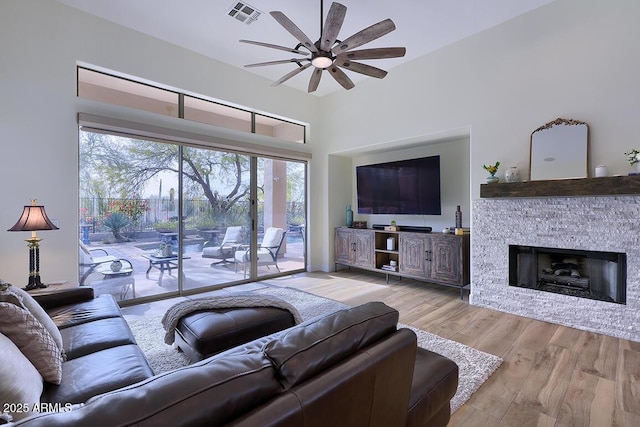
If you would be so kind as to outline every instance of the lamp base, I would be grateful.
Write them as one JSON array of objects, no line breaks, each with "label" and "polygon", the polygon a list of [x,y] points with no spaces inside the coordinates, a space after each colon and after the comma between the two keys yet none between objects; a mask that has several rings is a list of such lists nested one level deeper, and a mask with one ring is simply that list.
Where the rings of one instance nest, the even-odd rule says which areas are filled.
[{"label": "lamp base", "polygon": [[49,286],[47,285],[42,283],[39,275],[35,276],[30,276],[29,278],[29,282],[23,289],[27,291],[42,288],[46,288]]},{"label": "lamp base", "polygon": [[40,288],[45,288],[48,286],[42,283],[39,272],[39,266],[40,262],[39,255],[39,243],[42,239],[35,237],[35,231],[31,238],[26,240],[28,242],[29,252],[29,278],[27,286],[23,289],[27,291]]}]

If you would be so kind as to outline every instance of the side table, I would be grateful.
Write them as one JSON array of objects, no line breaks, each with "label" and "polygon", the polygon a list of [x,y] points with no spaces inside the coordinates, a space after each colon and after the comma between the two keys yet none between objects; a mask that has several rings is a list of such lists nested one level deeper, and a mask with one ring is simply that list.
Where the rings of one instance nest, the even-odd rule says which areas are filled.
[{"label": "side table", "polygon": [[36,296],[47,295],[55,293],[60,292],[79,287],[78,283],[66,281],[59,281],[57,282],[50,282],[46,288],[39,288],[33,289],[28,291],[29,294],[35,297]]}]

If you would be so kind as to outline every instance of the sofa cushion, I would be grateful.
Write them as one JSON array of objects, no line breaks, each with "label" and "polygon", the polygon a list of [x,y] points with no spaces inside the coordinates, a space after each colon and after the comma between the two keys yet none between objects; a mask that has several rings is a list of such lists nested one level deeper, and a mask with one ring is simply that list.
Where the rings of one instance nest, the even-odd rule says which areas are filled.
[{"label": "sofa cushion", "polygon": [[21,299],[10,289],[12,285],[6,283],[0,279],[0,302],[6,302],[14,304],[14,305],[23,306]]},{"label": "sofa cushion", "polygon": [[27,310],[11,303],[0,302],[0,332],[8,337],[30,361],[46,381],[56,384],[60,383],[62,376],[63,353],[50,334],[38,320]]},{"label": "sofa cushion", "polygon": [[65,362],[62,367],[62,375],[64,379],[59,385],[45,384],[41,402],[68,404],[83,403],[91,397],[129,385],[151,377],[153,373],[140,349],[135,345],[123,345],[88,354]]},{"label": "sofa cushion", "polygon": [[72,304],[52,309],[48,311],[49,316],[52,318],[56,326],[60,329],[100,319],[117,317],[121,317],[120,309],[114,297],[110,294],[104,294],[88,301],[76,304]]},{"label": "sofa cushion", "polygon": [[220,358],[216,356],[182,368],[157,375],[149,379],[130,386],[94,397],[81,407],[73,411],[44,414],[32,417],[27,425],[52,427],[137,425],[142,426],[213,426],[224,425],[252,409],[267,402],[279,394],[281,389],[279,382],[275,379],[273,367],[260,351]]},{"label": "sofa cushion", "polygon": [[36,403],[39,403],[43,387],[42,377],[36,369],[8,337],[0,333],[0,379],[0,401],[3,405],[0,411],[6,411],[16,420],[20,419],[27,416]]},{"label": "sofa cushion", "polygon": [[94,298],[94,292],[92,287],[80,286],[79,287],[75,287],[59,289],[52,289],[51,292],[47,292],[39,293],[33,296],[34,298],[43,309],[48,312],[53,309],[59,307],[89,301]]},{"label": "sofa cushion", "polygon": [[51,318],[40,305],[27,291],[15,286],[11,286],[4,292],[16,295],[19,299],[23,308],[27,309],[47,330],[50,334],[60,349],[62,350],[63,348],[62,338],[59,330]]},{"label": "sofa cushion", "polygon": [[396,310],[380,302],[372,302],[353,308],[335,312],[323,317],[312,319],[282,333],[277,340],[273,340],[265,345],[264,352],[276,367],[279,378],[284,388],[288,389],[321,371],[339,362],[354,353],[396,330],[399,314]]},{"label": "sofa cushion", "polygon": [[120,317],[97,320],[68,327],[61,330],[61,334],[64,342],[64,349],[68,360],[74,359],[82,356],[116,346],[131,344],[136,344],[135,340],[126,321]]}]

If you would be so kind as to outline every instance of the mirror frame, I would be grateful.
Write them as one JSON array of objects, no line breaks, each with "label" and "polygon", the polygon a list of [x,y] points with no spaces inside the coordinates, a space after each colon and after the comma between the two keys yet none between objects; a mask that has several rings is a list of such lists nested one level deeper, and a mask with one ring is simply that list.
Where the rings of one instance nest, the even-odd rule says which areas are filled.
[{"label": "mirror frame", "polygon": [[[530,140],[529,180],[553,180],[560,179],[583,178],[588,178],[589,151],[589,128],[587,123],[585,122],[573,119],[568,119],[558,118],[536,129],[531,133]],[[541,131],[554,129],[552,128],[556,126],[584,126],[586,133],[584,141],[579,140],[575,143],[584,145],[584,153],[580,152],[581,159],[583,155],[584,155],[584,166],[581,161],[578,166],[580,169],[580,173],[568,173],[566,176],[561,173],[552,177],[544,177],[534,178],[535,156],[534,138],[535,134]],[[560,167],[561,169],[563,163],[561,157]],[[575,163],[566,161],[564,164]],[[576,170],[575,166],[572,170]]]}]

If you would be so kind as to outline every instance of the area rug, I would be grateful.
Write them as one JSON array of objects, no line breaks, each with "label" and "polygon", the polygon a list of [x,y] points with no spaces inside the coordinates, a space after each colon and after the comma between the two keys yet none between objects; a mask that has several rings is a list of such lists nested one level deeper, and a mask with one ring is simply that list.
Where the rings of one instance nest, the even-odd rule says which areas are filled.
[{"label": "area rug", "polygon": [[[452,413],[459,409],[502,363],[502,359],[498,357],[404,324],[399,324],[398,327],[411,329],[416,333],[419,347],[441,354],[455,361],[459,367],[459,384],[457,392],[451,402]],[[171,346],[164,344],[164,331],[161,325],[162,314],[133,320],[129,324],[138,343],[147,358],[151,367],[156,374],[180,367],[188,365],[189,361],[185,355]],[[291,288],[265,288],[257,291],[271,294],[288,302],[297,308],[304,321],[309,319],[335,311],[350,307],[342,303]]]}]

